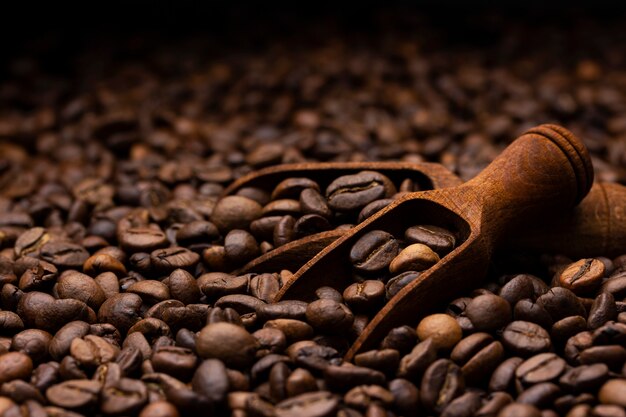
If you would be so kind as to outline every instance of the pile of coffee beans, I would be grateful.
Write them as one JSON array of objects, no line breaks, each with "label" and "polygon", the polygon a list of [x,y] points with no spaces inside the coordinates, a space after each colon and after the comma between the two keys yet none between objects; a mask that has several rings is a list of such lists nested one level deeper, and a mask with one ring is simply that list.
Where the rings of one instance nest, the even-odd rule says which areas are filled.
[{"label": "pile of coffee beans", "polygon": [[[210,217],[212,223],[202,225],[214,232],[210,237],[217,238],[220,231],[226,236],[222,239],[214,239],[204,258],[213,270],[232,270],[261,254],[297,239],[328,230],[349,228],[362,221],[391,203],[395,199],[407,193],[425,189],[410,178],[405,178],[397,184],[379,171],[361,171],[353,174],[340,176],[329,182],[324,189],[318,182],[306,177],[290,177],[281,181],[271,190],[251,186],[239,189],[234,195],[221,198],[216,204]],[[176,239],[187,236],[179,231]]]},{"label": "pile of coffee beans", "polygon": [[[423,319],[418,326],[394,328],[376,349],[358,354],[350,364],[341,358],[381,305],[461,242],[455,231],[428,224],[416,225],[396,238],[378,230],[351,249],[355,282],[342,293],[330,287],[317,288],[314,302],[272,300],[294,271],[239,275],[228,274],[256,256],[308,233],[356,224],[402,193],[424,188],[412,180],[395,182],[373,172],[337,177],[326,183],[293,177],[271,189],[245,189],[222,199],[226,186],[255,169],[292,162],[392,160],[440,162],[466,180],[476,175],[512,139],[536,124],[548,122],[565,124],[588,144],[599,180],[626,182],[625,59],[619,39],[624,24],[587,24],[557,33],[533,21],[532,27],[515,24],[480,46],[446,41],[437,25],[402,13],[357,37],[326,26],[322,43],[315,35],[321,26],[301,27],[261,48],[201,40],[149,42],[139,36],[123,45],[89,43],[89,49],[68,59],[65,71],[33,56],[6,57],[0,89],[0,416],[109,416],[176,417],[184,415],[251,417],[540,416],[623,417],[626,397],[626,257],[570,260],[554,256],[541,274],[492,275],[489,283]],[[510,22],[493,18],[480,27],[497,30]],[[38,45],[51,46],[53,38],[18,49],[34,53]]]}]

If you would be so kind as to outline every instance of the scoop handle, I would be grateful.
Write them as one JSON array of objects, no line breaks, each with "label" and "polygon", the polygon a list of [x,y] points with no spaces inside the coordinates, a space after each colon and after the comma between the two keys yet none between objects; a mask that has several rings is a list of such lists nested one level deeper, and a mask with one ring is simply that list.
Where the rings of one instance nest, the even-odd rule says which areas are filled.
[{"label": "scoop handle", "polygon": [[593,170],[589,154],[581,141],[565,128],[554,125],[540,125],[520,136],[479,175],[459,188],[467,187],[468,191],[463,198],[473,197],[482,205],[481,230],[483,237],[491,240],[491,248],[504,235],[522,226],[527,226],[543,216],[561,213],[566,214],[585,197],[591,187],[593,180]]},{"label": "scoop handle", "polygon": [[548,219],[536,228],[530,229],[516,239],[510,239],[506,246],[522,249],[562,254],[572,257],[604,256],[615,257],[626,253],[626,186],[613,183],[595,183],[587,196],[574,210],[570,215],[557,217]]}]

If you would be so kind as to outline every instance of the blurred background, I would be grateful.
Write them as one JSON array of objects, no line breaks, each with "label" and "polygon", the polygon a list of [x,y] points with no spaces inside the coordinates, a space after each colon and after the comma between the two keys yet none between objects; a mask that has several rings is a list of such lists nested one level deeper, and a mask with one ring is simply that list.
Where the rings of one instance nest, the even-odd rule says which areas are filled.
[{"label": "blurred background", "polygon": [[384,5],[313,3],[303,5],[265,4],[204,4],[200,2],[115,2],[74,9],[68,6],[21,4],[8,16],[20,25],[2,28],[0,77],[0,184],[4,198],[22,198],[39,189],[42,177],[57,178],[70,189],[86,177],[99,176],[118,184],[139,179],[158,181],[170,189],[185,178],[171,178],[185,165],[199,182],[214,182],[223,186],[252,170],[277,163],[311,161],[376,160],[438,161],[465,179],[473,177],[514,138],[533,125],[546,122],[559,123],[581,136],[592,152],[598,180],[626,182],[626,38],[624,8],[607,1],[579,8],[519,1],[495,8],[492,2],[391,2]]}]

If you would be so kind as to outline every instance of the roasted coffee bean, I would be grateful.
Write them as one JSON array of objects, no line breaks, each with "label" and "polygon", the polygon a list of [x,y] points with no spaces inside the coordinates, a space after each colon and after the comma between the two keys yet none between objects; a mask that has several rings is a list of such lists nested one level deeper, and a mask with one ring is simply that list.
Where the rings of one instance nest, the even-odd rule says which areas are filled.
[{"label": "roasted coffee bean", "polygon": [[287,215],[282,217],[280,221],[276,225],[273,232],[272,239],[273,245],[277,247],[288,243],[295,239],[295,233],[294,229],[296,221],[294,217],[290,215]]},{"label": "roasted coffee bean", "polygon": [[24,324],[21,318],[15,313],[11,311],[0,311],[0,334],[5,335],[12,335],[20,331],[24,328]]},{"label": "roasted coffee bean", "polygon": [[475,392],[468,392],[455,399],[442,410],[441,417],[472,416],[481,406],[482,399],[479,394]]},{"label": "roasted coffee bean", "polygon": [[344,301],[341,293],[335,289],[331,287],[323,286],[325,287],[319,287],[315,292],[316,296],[321,299],[330,299],[335,301],[339,303],[343,303]]},{"label": "roasted coffee bean", "polygon": [[626,269],[625,271],[615,274],[609,277],[602,285],[600,292],[606,292],[611,293],[615,299],[623,299],[626,295]]},{"label": "roasted coffee bean", "polygon": [[326,218],[331,218],[333,213],[331,209],[329,208],[326,199],[318,192],[320,191],[313,188],[308,188],[301,191],[299,198],[299,202],[302,213],[307,214],[314,214]]},{"label": "roasted coffee bean", "polygon": [[260,274],[251,278],[249,291],[252,296],[256,297],[265,302],[268,303],[272,302],[280,289],[280,282],[277,274],[263,273],[265,274]]},{"label": "roasted coffee bean", "polygon": [[504,346],[515,354],[520,356],[527,357],[550,350],[551,346],[551,340],[548,332],[538,325],[530,322],[522,321],[513,321],[505,328],[502,334],[502,339]]},{"label": "roasted coffee bean", "polygon": [[102,390],[101,405],[101,410],[106,414],[131,414],[136,412],[142,408],[147,402],[148,398],[148,393],[146,385],[141,381],[128,378],[121,378],[118,382],[110,386],[106,387]]},{"label": "roasted coffee bean", "polygon": [[77,269],[83,266],[83,265],[89,257],[89,254],[85,248],[77,244],[71,242],[55,240],[50,240],[41,246],[39,250],[41,258],[42,259],[62,269],[70,268]]},{"label": "roasted coffee bean", "polygon": [[251,222],[250,225],[250,230],[253,235],[258,239],[260,239],[272,241],[274,236],[274,232],[276,225],[286,216],[265,216]]},{"label": "roasted coffee bean", "polygon": [[210,299],[215,299],[226,295],[247,293],[250,285],[250,276],[246,275],[236,276],[220,272],[211,272],[202,275],[197,279],[197,283],[201,291]]},{"label": "roasted coffee bean", "polygon": [[119,352],[119,348],[100,337],[92,335],[88,335],[80,339],[74,339],[70,346],[70,354],[81,366],[94,368],[104,363],[114,361]]},{"label": "roasted coffee bean", "polygon": [[309,304],[306,310],[306,319],[314,328],[322,332],[329,333],[340,333],[349,329],[354,321],[354,316],[348,307],[341,303],[328,299],[319,299]]},{"label": "roasted coffee bean", "polygon": [[256,310],[257,315],[260,320],[264,321],[281,318],[287,318],[299,320],[305,319],[306,311],[308,304],[304,302],[295,300],[283,300],[276,303],[268,304],[260,304]]},{"label": "roasted coffee bean", "polygon": [[578,358],[581,364],[603,363],[613,370],[620,370],[626,361],[626,348],[620,345],[607,345],[603,346],[596,346],[590,347],[582,351]]},{"label": "roasted coffee bean", "polygon": [[150,257],[152,266],[163,273],[170,273],[179,268],[186,269],[192,268],[199,260],[199,255],[187,249],[180,247],[172,247],[164,249],[158,249],[150,253]]},{"label": "roasted coffee bean", "polygon": [[564,355],[567,360],[571,363],[578,364],[580,363],[580,353],[593,345],[593,338],[591,332],[585,331],[577,334],[573,336],[568,339],[564,348]]},{"label": "roasted coffee bean", "polygon": [[83,409],[95,405],[98,401],[101,389],[101,385],[98,381],[88,380],[69,380],[53,386],[46,391],[46,398],[51,404],[68,409]]},{"label": "roasted coffee bean", "polygon": [[293,228],[294,238],[297,239],[316,233],[318,233],[332,229],[332,226],[326,218],[316,214],[307,214],[302,216],[294,222]]},{"label": "roasted coffee bean", "polygon": [[534,356],[526,360],[517,367],[515,375],[523,384],[530,385],[545,382],[555,381],[565,370],[566,366],[566,362],[555,354],[553,353],[543,353]]},{"label": "roasted coffee bean", "polygon": [[45,331],[37,329],[26,329],[14,335],[11,342],[11,351],[18,351],[27,354],[36,363],[47,359],[50,343],[53,337],[51,334]]},{"label": "roasted coffee bean", "polygon": [[385,285],[383,282],[376,280],[366,280],[362,282],[352,284],[345,289],[343,293],[343,298],[348,306],[355,312],[370,312],[381,306],[383,302],[385,294]]},{"label": "roasted coffee bean", "polygon": [[248,231],[236,229],[228,232],[224,240],[224,247],[226,256],[229,261],[237,265],[244,264],[260,254],[258,244],[252,235]]},{"label": "roasted coffee bean", "polygon": [[196,343],[196,348],[199,355],[203,358],[214,358],[222,360],[226,365],[236,367],[243,367],[250,364],[254,360],[255,352],[259,345],[256,339],[243,328],[229,323],[217,323],[208,325],[201,330]]},{"label": "roasted coffee bean", "polygon": [[439,359],[431,364],[425,372],[421,382],[420,393],[421,402],[428,410],[439,413],[457,397],[461,395],[465,387],[464,380],[460,368],[451,361],[446,359]]},{"label": "roasted coffee bean", "polygon": [[276,185],[271,194],[271,200],[274,200],[284,198],[291,198],[298,197],[304,189],[312,189],[318,191],[320,190],[319,185],[314,181],[308,178],[300,177],[294,177],[292,178],[287,178]]},{"label": "roasted coffee bean", "polygon": [[30,375],[33,369],[33,363],[31,359],[27,354],[19,352],[9,352],[0,355],[0,383],[8,382],[17,379],[27,379]]},{"label": "roasted coffee bean", "polygon": [[507,301],[502,297],[491,294],[485,294],[474,298],[469,303],[465,310],[465,314],[472,322],[476,330],[481,331],[489,331],[496,330],[508,324],[511,319],[511,307]]},{"label": "roasted coffee bean", "polygon": [[555,287],[537,299],[537,303],[546,309],[554,321],[557,321],[567,316],[574,315],[586,316],[586,310],[576,295],[571,291],[565,288]]},{"label": "roasted coffee bean", "polygon": [[210,222],[202,220],[197,220],[184,224],[176,233],[176,243],[185,246],[189,246],[195,244],[200,244],[213,241],[219,238],[220,234],[216,226]]},{"label": "roasted coffee bean", "polygon": [[140,320],[140,310],[142,303],[142,299],[136,294],[125,293],[123,294],[118,294],[106,300],[101,306],[98,312],[98,319],[100,322],[109,323],[116,327],[119,331],[123,333],[127,332],[130,327]]},{"label": "roasted coffee bean", "polygon": [[149,403],[143,408],[139,414],[140,417],[181,417],[176,407],[170,402],[161,400]]},{"label": "roasted coffee bean", "polygon": [[418,380],[429,365],[437,359],[437,348],[432,338],[428,338],[415,346],[410,353],[402,357],[397,373],[399,377],[406,378],[412,380]]},{"label": "roasted coffee bean", "polygon": [[251,222],[261,216],[262,207],[259,203],[246,197],[240,196],[228,196],[219,200],[215,206],[211,215],[211,222],[223,233],[235,229],[247,229]]},{"label": "roasted coffee bean", "polygon": [[174,299],[178,300],[185,304],[190,304],[197,303],[201,296],[200,289],[196,280],[190,273],[182,269],[175,269],[169,276],[167,284],[170,296]]},{"label": "roasted coffee bean", "polygon": [[599,260],[592,257],[587,259],[582,259],[566,267],[560,274],[558,280],[560,285],[573,291],[579,295],[587,293],[595,289],[600,285],[605,274],[605,265]]},{"label": "roasted coffee bean", "polygon": [[614,320],[617,316],[617,311],[614,298],[612,294],[607,292],[602,292],[595,298],[590,310],[587,322],[590,330],[594,330],[600,327],[606,322]]},{"label": "roasted coffee bean", "polygon": [[432,225],[418,225],[408,228],[405,232],[405,236],[406,240],[412,243],[418,243],[426,245],[440,256],[444,256],[454,248],[456,244],[456,239],[453,233],[443,228]]},{"label": "roasted coffee bean", "polygon": [[354,361],[356,365],[370,368],[378,370],[388,375],[392,375],[398,368],[400,360],[400,356],[398,351],[393,349],[384,349],[382,350],[374,350],[362,353],[355,356]]},{"label": "roasted coffee bean", "polygon": [[95,254],[87,259],[82,266],[84,272],[91,276],[96,276],[104,272],[113,272],[119,277],[123,276],[128,272],[122,262],[109,254],[99,253],[100,254]]},{"label": "roasted coffee bean", "polygon": [[195,371],[192,381],[192,386],[193,390],[207,397],[210,401],[218,403],[224,401],[229,388],[229,380],[226,368],[222,362],[216,359],[207,359],[200,364]]},{"label": "roasted coffee bean", "polygon": [[136,294],[141,297],[144,304],[151,305],[170,299],[169,287],[160,281],[154,280],[142,280],[131,285],[126,289],[126,293]]},{"label": "roasted coffee bean", "polygon": [[421,320],[417,328],[417,335],[421,341],[431,338],[433,341],[436,348],[444,350],[451,349],[462,337],[462,331],[455,319],[445,314],[433,314]]},{"label": "roasted coffee bean", "polygon": [[513,311],[514,320],[531,322],[537,324],[546,329],[550,329],[553,324],[553,319],[545,308],[541,304],[534,302],[530,299],[522,299],[515,304]]},{"label": "roasted coffee bean", "polygon": [[415,280],[421,276],[421,272],[413,271],[406,271],[390,279],[385,285],[385,295],[388,301],[407,285]]},{"label": "roasted coffee bean", "polygon": [[303,415],[314,417],[321,417],[334,415],[339,407],[339,398],[335,395],[327,391],[317,391],[319,392],[306,393],[284,400],[276,405],[275,410],[277,417],[293,417]]},{"label": "roasted coffee bean", "polygon": [[88,323],[81,321],[73,321],[60,328],[51,340],[49,346],[49,352],[53,359],[57,360],[61,360],[64,356],[68,354],[72,341],[77,338],[81,338],[89,333],[90,328]]},{"label": "roasted coffee bean", "polygon": [[379,199],[372,202],[366,205],[360,212],[357,219],[359,223],[364,221],[393,202],[393,199],[389,198],[385,198],[383,199]]},{"label": "roasted coffee bean", "polygon": [[602,385],[598,393],[598,398],[601,403],[605,404],[618,405],[616,406],[626,407],[626,397],[624,396],[626,392],[626,381],[622,379],[611,379]]},{"label": "roasted coffee bean", "polygon": [[333,365],[328,366],[324,371],[324,379],[328,387],[334,390],[344,391],[353,387],[364,384],[383,385],[385,382],[385,377],[383,373],[369,368],[362,367],[345,364],[341,366]]},{"label": "roasted coffee bean", "polygon": [[63,324],[75,319],[95,322],[95,315],[94,311],[81,301],[73,299],[66,299],[56,300],[51,296],[47,294],[33,291],[25,294],[21,297],[17,307],[17,312],[23,320],[26,326],[48,331],[53,332],[60,328]]},{"label": "roasted coffee bean", "polygon": [[289,344],[302,340],[310,339],[314,333],[313,327],[306,322],[300,320],[279,318],[280,319],[269,320],[264,324],[264,328],[277,329],[283,332]]},{"label": "roasted coffee bean", "polygon": [[399,249],[399,243],[393,236],[388,233],[383,231],[375,230],[363,235],[353,246],[350,252],[350,260],[357,270],[364,273],[375,273],[380,271],[386,269],[398,253]]},{"label": "roasted coffee bean", "polygon": [[559,382],[560,385],[575,393],[586,392],[590,392],[600,387],[609,377],[609,368],[604,364],[594,364],[592,365],[582,365],[568,370],[560,377]]},{"label": "roasted coffee bean", "polygon": [[226,308],[231,308],[241,315],[244,314],[256,312],[264,302],[257,298],[249,295],[237,294],[227,295],[220,298],[214,303],[215,307]]},{"label": "roasted coffee bean", "polygon": [[421,243],[417,243],[408,246],[400,251],[400,253],[390,262],[389,269],[392,274],[396,274],[410,270],[421,271],[428,269],[440,260],[439,256],[431,249],[427,246]]},{"label": "roasted coffee bean", "polygon": [[98,309],[105,300],[106,296],[99,284],[95,280],[89,276],[76,271],[66,271],[62,273],[57,282],[56,291],[60,298],[73,298],[84,302],[94,309]]},{"label": "roasted coffee bean", "polygon": [[502,286],[499,292],[500,297],[504,298],[511,306],[515,306],[521,299],[534,299],[535,295],[535,289],[533,285],[533,280],[528,276],[523,274],[515,276]]},{"label": "roasted coffee bean", "polygon": [[136,228],[129,228],[120,233],[119,238],[119,244],[124,250],[131,253],[140,252],[150,252],[157,249],[167,247],[169,244],[168,240],[164,232],[157,227],[138,227]]},{"label": "roasted coffee bean", "polygon": [[558,321],[552,326],[551,331],[551,335],[553,342],[561,344],[567,341],[571,337],[587,329],[587,321],[583,317],[579,316],[570,316]]},{"label": "roasted coffee bean", "polygon": [[516,401],[523,404],[529,404],[541,409],[548,407],[557,398],[560,393],[559,387],[555,384],[548,382],[544,382],[533,385],[518,395]]},{"label": "roasted coffee bean", "polygon": [[415,345],[417,341],[417,335],[415,330],[409,326],[401,326],[391,330],[383,340],[381,343],[381,348],[385,349],[386,348],[398,350],[401,354],[410,351]]},{"label": "roasted coffee bean", "polygon": [[336,179],[326,188],[326,195],[329,206],[334,209],[340,211],[348,211],[362,208],[373,201],[378,199],[392,196],[396,191],[392,182],[386,177],[379,173],[371,171],[363,171],[356,174],[343,176]]},{"label": "roasted coffee bean", "polygon": [[277,215],[299,217],[301,210],[300,205],[298,201],[294,199],[279,199],[270,202],[263,207],[262,212],[262,216],[272,216]]}]

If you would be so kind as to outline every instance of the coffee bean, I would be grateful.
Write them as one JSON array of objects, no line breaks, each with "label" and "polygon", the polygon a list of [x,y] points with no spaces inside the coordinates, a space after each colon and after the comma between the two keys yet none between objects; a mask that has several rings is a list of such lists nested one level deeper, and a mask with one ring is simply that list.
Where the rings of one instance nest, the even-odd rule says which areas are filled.
[{"label": "coffee bean", "polygon": [[46,391],[46,397],[50,403],[57,406],[70,409],[82,409],[96,404],[98,400],[101,389],[101,385],[98,381],[86,380],[69,380],[53,386]]},{"label": "coffee bean", "polygon": [[564,348],[564,355],[567,360],[571,363],[579,364],[580,358],[580,353],[584,350],[592,346],[593,342],[592,334],[588,331],[584,331],[577,334],[573,336],[568,339]]},{"label": "coffee bean", "polygon": [[261,215],[262,208],[260,204],[255,201],[245,197],[239,196],[228,196],[219,200],[215,206],[211,215],[211,222],[223,233],[235,229],[247,229],[251,222],[262,216]]},{"label": "coffee bean", "polygon": [[182,269],[175,269],[169,276],[167,285],[169,290],[170,296],[174,299],[178,300],[185,304],[192,304],[198,302],[201,296],[200,289],[196,280],[190,273]]},{"label": "coffee bean", "polygon": [[138,227],[124,230],[119,236],[119,243],[123,250],[131,253],[140,252],[150,252],[157,249],[166,247],[170,244],[164,232],[157,227]]},{"label": "coffee bean", "polygon": [[385,349],[381,350],[374,350],[362,353],[355,356],[354,361],[356,365],[378,370],[388,375],[392,375],[398,368],[400,360],[400,356],[398,351],[393,349]]},{"label": "coffee bean", "polygon": [[353,310],[357,312],[363,312],[372,311],[383,304],[385,293],[385,285],[383,282],[376,280],[366,280],[359,283],[353,283],[344,290],[343,294],[343,298],[348,306]]},{"label": "coffee bean", "polygon": [[313,336],[314,330],[312,326],[305,322],[300,320],[281,318],[267,321],[264,325],[264,328],[275,329],[282,331],[286,338],[288,345],[297,341],[309,339]]},{"label": "coffee bean", "polygon": [[137,294],[125,293],[123,294],[118,294],[106,300],[101,306],[98,312],[98,319],[100,322],[109,323],[116,327],[119,331],[123,333],[127,332],[130,327],[140,320],[140,309],[142,304],[142,300]]},{"label": "coffee bean", "polygon": [[143,408],[139,414],[139,417],[180,417],[179,413],[175,406],[171,403],[166,401],[156,401],[148,404]]},{"label": "coffee bean", "polygon": [[320,190],[319,185],[314,181],[308,178],[300,177],[295,177],[291,178],[288,178],[278,183],[272,192],[271,197],[272,200],[283,198],[291,198],[298,197],[304,189],[312,189],[318,191]]},{"label": "coffee bean", "polygon": [[53,337],[51,334],[45,331],[37,329],[26,329],[13,336],[11,343],[11,351],[18,351],[27,354],[35,362],[40,362],[47,359],[50,343]]},{"label": "coffee bean", "polygon": [[258,347],[258,343],[254,337],[241,327],[228,323],[216,323],[208,325],[201,330],[196,343],[196,348],[199,355],[203,358],[214,358],[222,360],[226,365],[236,367],[243,367],[250,364],[254,359],[255,352]]},{"label": "coffee bean", "polygon": [[324,286],[318,288],[315,292],[316,296],[321,299],[330,299],[335,301],[339,303],[343,303],[344,301],[341,293],[335,289],[331,287]]},{"label": "coffee bean", "polygon": [[359,409],[367,409],[367,413],[371,415],[372,411],[370,411],[374,405],[381,405],[379,409],[382,413],[387,414],[384,410],[389,408],[393,404],[394,398],[392,393],[388,390],[376,385],[362,385],[354,388],[347,392],[344,397],[344,403],[349,406]]},{"label": "coffee bean", "polygon": [[192,252],[187,249],[179,247],[172,247],[164,249],[158,249],[150,253],[151,263],[153,267],[162,272],[168,274],[179,268],[186,269],[192,268],[199,260],[200,256],[196,253]]},{"label": "coffee bean", "polygon": [[537,299],[537,303],[546,309],[554,321],[557,321],[567,316],[574,315],[586,316],[586,310],[576,295],[571,291],[565,288],[555,287],[548,292]]},{"label": "coffee bean", "polygon": [[387,300],[391,299],[394,296],[403,288],[420,277],[421,273],[416,271],[406,271],[390,279],[385,285],[385,295]]},{"label": "coffee bean", "polygon": [[381,343],[381,348],[388,348],[397,350],[401,353],[406,353],[414,347],[417,341],[417,334],[415,330],[409,326],[401,326],[391,330],[383,340]]},{"label": "coffee bean", "polygon": [[508,301],[511,306],[515,306],[521,299],[533,299],[535,295],[535,290],[533,285],[533,281],[528,275],[517,275],[507,282],[500,290],[499,295],[507,301]]},{"label": "coffee bean", "polygon": [[546,329],[550,329],[553,324],[553,320],[549,313],[542,305],[532,301],[531,299],[522,299],[515,304],[513,312],[514,320],[531,322],[537,324]]},{"label": "coffee bean", "polygon": [[372,369],[363,367],[348,365],[339,366],[335,365],[329,365],[324,371],[324,378],[328,387],[334,390],[343,391],[356,386],[364,384],[383,385],[385,382],[385,377],[383,373]]},{"label": "coffee bean", "polygon": [[360,209],[375,200],[392,196],[396,191],[392,182],[386,177],[379,173],[371,171],[363,171],[356,174],[343,176],[336,179],[326,188],[326,195],[329,205],[332,209],[343,212]]},{"label": "coffee bean", "polygon": [[475,392],[470,392],[462,395],[455,399],[443,409],[441,416],[444,417],[469,416],[467,417],[473,416],[476,411],[480,408],[482,400],[479,394]]},{"label": "coffee bean", "polygon": [[33,363],[30,357],[24,353],[18,352],[9,352],[0,355],[0,383],[8,382],[17,379],[27,379],[33,370]]},{"label": "coffee bean", "polygon": [[426,270],[438,262],[440,258],[434,251],[424,244],[417,243],[408,246],[400,251],[400,253],[390,262],[389,269],[392,274],[404,272],[409,270],[420,271]]},{"label": "coffee bean", "polygon": [[570,316],[558,321],[552,326],[551,331],[551,335],[553,342],[561,344],[567,341],[571,337],[587,329],[587,321],[583,317],[579,316]]},{"label": "coffee bean", "polygon": [[84,302],[91,307],[95,309],[99,308],[106,298],[104,291],[93,278],[75,271],[66,271],[59,277],[56,290],[60,298],[73,298]]},{"label": "coffee bean", "polygon": [[411,352],[406,355],[401,359],[397,374],[400,377],[412,380],[418,380],[429,365],[437,359],[437,348],[433,339],[432,338],[428,338],[416,345]]},{"label": "coffee bean", "polygon": [[128,378],[121,378],[118,382],[113,385],[106,387],[102,390],[101,409],[105,414],[131,414],[136,412],[142,408],[147,402],[148,394],[146,385],[141,381]]},{"label": "coffee bean", "polygon": [[513,352],[514,354],[526,357],[547,351],[551,348],[551,340],[548,332],[538,325],[530,322],[522,321],[512,321],[504,330],[502,336],[502,341],[505,347]]},{"label": "coffee bean", "polygon": [[40,247],[40,255],[42,259],[60,268],[66,269],[67,268],[78,269],[83,266],[83,263],[89,258],[89,254],[86,249],[79,245],[71,242],[54,240],[50,240]]},{"label": "coffee bean", "polygon": [[464,380],[460,368],[451,361],[446,359],[439,359],[431,364],[425,372],[421,382],[420,393],[421,402],[428,410],[439,413],[457,397],[461,395],[465,387]]},{"label": "coffee bean", "polygon": [[215,299],[226,295],[242,293],[247,293],[249,288],[250,278],[248,275],[236,276],[220,272],[212,272],[201,275],[197,280],[197,283],[201,291],[210,299]]},{"label": "coffee bean", "polygon": [[399,245],[397,240],[391,235],[383,231],[375,230],[363,235],[353,246],[350,252],[350,260],[357,270],[364,273],[374,273],[386,269],[397,254],[399,250]]},{"label": "coffee bean", "polygon": [[311,188],[307,188],[301,191],[299,198],[299,202],[302,213],[307,214],[314,214],[326,218],[331,218],[333,214],[324,197],[320,194],[318,190]]},{"label": "coffee bean", "polygon": [[460,327],[456,321],[451,317],[445,314],[433,314],[422,319],[417,327],[417,335],[421,341],[432,337],[432,339],[436,348],[445,350],[450,349],[462,338],[462,332]]},{"label": "coffee bean", "polygon": [[225,238],[224,243],[225,254],[228,260],[234,264],[244,264],[260,254],[258,244],[252,235],[248,231],[236,229],[229,231]]},{"label": "coffee bean", "polygon": [[498,412],[497,417],[541,417],[541,411],[534,406],[529,404],[514,403],[508,405],[503,408]]},{"label": "coffee bean", "polygon": [[222,362],[216,359],[207,359],[201,363],[195,371],[192,381],[192,386],[195,391],[207,397],[213,402],[221,402],[224,400],[229,389],[229,381],[225,366]]},{"label": "coffee bean", "polygon": [[527,385],[531,385],[539,383],[552,381],[559,377],[565,370],[566,366],[566,362],[555,354],[551,353],[544,353],[533,356],[519,365],[516,370],[516,377],[523,383]]},{"label": "coffee bean", "polygon": [[[202,220],[197,220],[184,224],[176,233],[176,243],[183,246],[190,246],[196,244],[201,244],[219,239],[220,234],[216,226],[210,222]],[[145,251],[149,253],[149,250]]]},{"label": "coffee bean", "polygon": [[626,271],[611,275],[601,286],[600,292],[606,292],[610,293],[617,299],[621,299],[626,297]]},{"label": "coffee bean", "polygon": [[485,294],[474,298],[467,306],[465,310],[465,314],[472,322],[476,330],[481,331],[489,331],[496,330],[508,324],[511,319],[511,308],[507,301],[501,297],[491,294]]},{"label": "coffee bean", "polygon": [[432,225],[419,225],[408,228],[405,232],[405,236],[406,240],[412,243],[418,243],[426,245],[434,251],[440,256],[444,256],[454,248],[456,244],[456,239],[453,233],[443,228]]},{"label": "coffee bean", "polygon": [[156,372],[163,372],[168,374],[181,380],[187,380],[195,373],[197,362],[197,356],[189,349],[176,346],[164,346],[155,350],[151,358],[153,367]]},{"label": "coffee bean", "polygon": [[319,215],[315,214],[305,214],[296,221],[293,226],[294,239],[298,239],[312,234],[330,230],[333,228],[327,219]]},{"label": "coffee bean", "polygon": [[145,280],[134,283],[126,289],[126,293],[136,294],[141,297],[142,301],[146,304],[151,305],[170,299],[169,287],[160,281],[154,280]]},{"label": "coffee bean", "polygon": [[625,395],[626,391],[626,381],[622,379],[611,379],[602,385],[598,393],[598,398],[602,404],[608,404],[617,405],[622,407],[626,407],[626,399]]},{"label": "coffee bean", "polygon": [[541,409],[548,407],[557,398],[560,393],[560,390],[558,386],[549,382],[544,382],[533,385],[518,395],[516,401],[523,404],[529,404]]},{"label": "coffee bean", "polygon": [[614,298],[612,294],[607,292],[602,292],[595,298],[590,310],[587,322],[590,330],[594,330],[600,327],[606,322],[614,320],[617,315],[617,311]]},{"label": "coffee bean", "polygon": [[306,310],[306,316],[307,320],[312,326],[320,331],[330,333],[340,333],[349,329],[354,320],[354,316],[350,310],[345,305],[329,299],[319,299],[309,304]]},{"label": "coffee bean", "polygon": [[277,274],[264,273],[253,277],[250,281],[250,294],[255,297],[259,298],[259,299],[268,303],[272,302],[280,289],[280,283]]},{"label": "coffee bean", "polygon": [[358,216],[357,221],[360,223],[364,221],[393,202],[393,199],[389,198],[383,198],[385,199],[380,199],[373,201],[365,206],[360,212]]},{"label": "coffee bean", "polygon": [[605,265],[599,260],[592,257],[587,259],[582,259],[566,267],[560,274],[558,279],[561,286],[570,289],[579,295],[587,293],[595,289],[600,285],[605,274]]},{"label": "coffee bean", "polygon": [[571,391],[577,393],[594,391],[602,385],[609,377],[609,368],[604,364],[595,364],[591,365],[582,365],[568,370],[559,378],[559,384]]},{"label": "coffee bean", "polygon": [[7,335],[11,335],[16,333],[20,331],[24,328],[24,324],[21,318],[15,313],[11,311],[0,311],[0,334]]},{"label": "coffee bean", "polygon": [[620,345],[606,345],[604,346],[595,346],[587,348],[580,353],[579,360],[581,364],[603,363],[613,370],[617,370],[621,368],[626,360],[626,348]]},{"label": "coffee bean", "polygon": [[285,400],[277,404],[275,409],[277,417],[296,417],[304,415],[312,417],[322,417],[334,415],[339,405],[339,398],[327,391],[317,391],[319,392],[305,393]]}]

